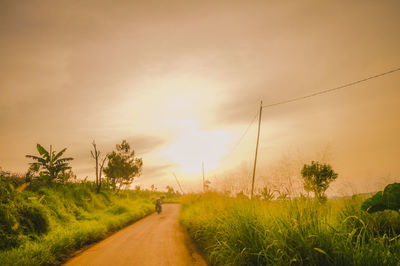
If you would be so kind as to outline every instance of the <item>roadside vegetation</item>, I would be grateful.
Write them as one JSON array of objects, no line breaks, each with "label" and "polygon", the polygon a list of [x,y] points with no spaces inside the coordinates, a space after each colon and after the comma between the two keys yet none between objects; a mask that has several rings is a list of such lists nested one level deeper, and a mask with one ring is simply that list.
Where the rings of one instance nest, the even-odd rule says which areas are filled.
[{"label": "roadside vegetation", "polygon": [[[168,192],[159,192],[153,185],[151,190],[144,190],[137,186],[133,190],[127,189],[134,179],[140,175],[142,164],[141,159],[135,157],[127,142],[123,141],[121,145],[117,145],[117,151],[108,154],[100,159],[100,153],[93,142],[95,151],[91,153],[95,161],[96,180],[92,181],[77,179],[68,163],[74,159],[69,157],[63,157],[66,149],[57,152],[51,147],[47,150],[41,145],[37,145],[38,155],[26,155],[33,160],[26,174],[15,174],[4,171],[0,168],[0,265],[58,265],[63,262],[78,250],[90,244],[105,238],[113,232],[153,212],[155,199],[160,198],[173,201],[181,195],[169,187]],[[106,176],[102,178],[103,166]]]},{"label": "roadside vegetation", "polygon": [[[370,199],[365,195],[327,199],[324,193],[330,182],[338,177],[329,166],[312,163],[303,167],[302,174],[304,179],[305,191],[312,192],[314,197],[310,195],[274,197],[273,192],[267,188],[251,200],[241,193],[234,197],[216,193],[197,194],[185,196],[182,200],[180,221],[211,265],[399,265],[400,257],[400,217],[397,206],[392,202],[397,201],[400,196],[394,193],[400,192],[399,184],[391,186]],[[387,197],[380,197],[386,193]]]}]

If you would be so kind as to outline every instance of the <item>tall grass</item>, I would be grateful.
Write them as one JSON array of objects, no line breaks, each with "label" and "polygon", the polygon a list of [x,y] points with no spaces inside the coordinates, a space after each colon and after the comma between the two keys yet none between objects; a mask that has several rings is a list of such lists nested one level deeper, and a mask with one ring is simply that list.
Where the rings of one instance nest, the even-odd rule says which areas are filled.
[{"label": "tall grass", "polygon": [[[59,265],[75,251],[89,244],[104,238],[113,232],[139,219],[152,212],[154,208],[153,200],[147,191],[121,191],[117,193],[108,189],[96,194],[93,184],[89,183],[77,184],[52,184],[21,192],[16,191],[12,186],[3,182],[2,199],[0,206],[1,233],[4,237],[0,240],[3,244],[0,253],[0,265]],[[6,242],[6,236],[10,241]]]},{"label": "tall grass", "polygon": [[229,198],[221,195],[213,194],[187,196],[183,201],[180,220],[206,257],[211,265],[399,265],[400,257],[400,239],[396,237],[400,232],[400,219],[398,214],[394,212],[387,212],[372,215],[359,211],[363,199],[358,197],[329,200],[326,204],[317,203],[312,200],[305,198],[288,201],[263,202]]}]

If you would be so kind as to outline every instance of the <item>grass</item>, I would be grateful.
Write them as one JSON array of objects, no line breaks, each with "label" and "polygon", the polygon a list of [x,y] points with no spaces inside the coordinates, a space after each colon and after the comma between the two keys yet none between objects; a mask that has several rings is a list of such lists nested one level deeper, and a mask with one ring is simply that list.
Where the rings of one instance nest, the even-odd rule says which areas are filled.
[{"label": "grass", "polygon": [[182,200],[180,221],[201,250],[211,265],[400,265],[400,219],[398,213],[391,211],[373,214],[369,214],[360,210],[360,206],[365,198],[356,196],[347,198],[333,199],[324,204],[317,203],[310,199],[304,198],[295,200],[266,202],[231,198],[216,194],[189,195]]},{"label": "grass", "polygon": [[117,195],[114,191],[106,190],[96,194],[92,183],[68,184],[51,184],[22,192],[18,192],[10,183],[0,182],[0,265],[58,265],[67,259],[76,251],[87,245],[100,240],[106,237],[113,232],[149,214],[154,211],[153,194],[146,191],[120,191]]}]

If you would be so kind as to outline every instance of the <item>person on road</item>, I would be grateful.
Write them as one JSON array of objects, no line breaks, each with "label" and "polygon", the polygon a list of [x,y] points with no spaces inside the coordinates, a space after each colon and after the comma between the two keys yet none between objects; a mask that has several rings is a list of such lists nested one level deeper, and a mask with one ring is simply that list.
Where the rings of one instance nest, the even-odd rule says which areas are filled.
[{"label": "person on road", "polygon": [[156,200],[155,206],[155,210],[159,213],[160,213],[162,209],[161,204],[162,206],[161,200],[162,199],[158,198]]}]

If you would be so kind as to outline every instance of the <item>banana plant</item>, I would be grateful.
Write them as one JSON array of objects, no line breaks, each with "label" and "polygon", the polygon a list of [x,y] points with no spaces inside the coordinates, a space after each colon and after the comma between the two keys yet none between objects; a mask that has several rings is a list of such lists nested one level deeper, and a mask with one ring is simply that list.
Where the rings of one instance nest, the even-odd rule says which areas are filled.
[{"label": "banana plant", "polygon": [[32,169],[39,173],[40,178],[49,181],[62,178],[63,174],[67,170],[71,169],[68,162],[69,161],[73,160],[73,158],[61,158],[61,157],[67,149],[65,148],[57,153],[53,150],[51,145],[49,152],[43,147],[39,144],[37,144],[37,149],[40,156],[26,155],[26,157],[34,160],[35,162],[30,163],[30,169]]}]

